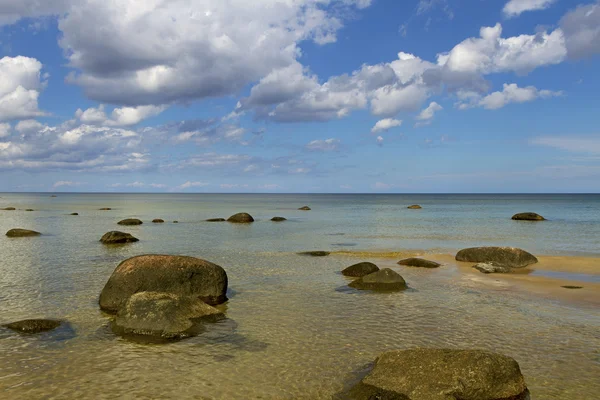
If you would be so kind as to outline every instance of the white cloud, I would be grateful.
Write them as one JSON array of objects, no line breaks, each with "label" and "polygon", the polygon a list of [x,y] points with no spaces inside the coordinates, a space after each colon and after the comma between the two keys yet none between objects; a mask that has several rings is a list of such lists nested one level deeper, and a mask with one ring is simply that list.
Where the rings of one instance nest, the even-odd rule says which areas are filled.
[{"label": "white cloud", "polygon": [[158,115],[168,107],[164,106],[146,106],[130,107],[114,108],[110,118],[105,114],[105,106],[102,104],[95,108],[89,108],[84,111],[79,108],[74,115],[83,123],[88,124],[94,124],[110,126],[128,126],[135,125],[147,118]]},{"label": "white cloud", "polygon": [[566,46],[568,51],[569,57],[576,58],[583,58],[600,53],[600,0],[594,4],[580,5],[574,10],[566,14],[560,21],[560,26],[566,37]]},{"label": "white cloud", "polygon": [[320,151],[324,152],[337,150],[339,148],[341,141],[338,139],[332,138],[322,140],[314,140],[310,142],[306,145],[306,149],[313,151]]},{"label": "white cloud", "polygon": [[600,154],[600,136],[581,137],[571,136],[542,136],[531,139],[530,143],[535,145],[549,147],[569,152],[580,153]]},{"label": "white cloud", "polygon": [[176,188],[183,190],[193,188],[201,187],[205,187],[209,185],[209,183],[204,182],[192,181],[188,181],[180,185]]},{"label": "white cloud", "polygon": [[475,107],[482,107],[486,109],[492,110],[501,108],[511,103],[521,103],[533,101],[539,98],[544,99],[560,96],[564,93],[559,91],[539,90],[532,86],[521,88],[516,84],[503,84],[503,90],[494,92],[484,97],[480,97],[471,93],[466,95],[468,102],[460,102],[457,104],[459,109],[465,109]]},{"label": "white cloud", "polygon": [[0,59],[0,121],[7,120],[28,118],[45,115],[38,108],[38,99],[40,92],[44,87],[46,82],[42,80],[41,71],[42,65],[38,60],[22,56],[12,57],[6,56]]},{"label": "white cloud", "polygon": [[55,183],[54,182],[53,188],[65,187],[70,187],[83,185],[84,183],[79,182],[67,181],[59,181]]},{"label": "white cloud", "polygon": [[8,137],[10,135],[11,129],[11,125],[8,123],[0,123],[0,138]]},{"label": "white cloud", "polygon": [[400,185],[384,183],[385,182],[376,182],[372,187],[377,190],[389,190],[400,187]]},{"label": "white cloud", "polygon": [[383,119],[378,121],[371,130],[371,133],[376,133],[389,130],[390,128],[401,126],[402,122],[401,120],[400,120],[388,118],[387,119]]},{"label": "white cloud", "polygon": [[436,102],[431,102],[429,106],[423,110],[421,112],[416,118],[419,122],[415,125],[420,126],[430,124],[433,119],[436,112],[443,110],[443,107]]},{"label": "white cloud", "polygon": [[528,11],[542,10],[547,8],[551,6],[556,0],[509,0],[505,5],[503,9],[503,13],[508,17],[513,17],[518,16],[522,13]]},{"label": "white cloud", "polygon": [[381,146],[384,142],[384,138],[382,136],[378,136],[376,139],[377,144]]},{"label": "white cloud", "polygon": [[24,135],[26,135],[32,133],[38,132],[44,128],[44,125],[38,121],[30,119],[31,120],[23,120],[18,122],[15,127],[15,130],[20,133]]},{"label": "white cloud", "polygon": [[268,190],[275,190],[282,189],[282,186],[278,184],[264,184],[258,186],[259,189]]},{"label": "white cloud", "polygon": [[247,188],[250,186],[247,184],[220,184],[220,188],[225,189],[236,189],[243,188]]}]

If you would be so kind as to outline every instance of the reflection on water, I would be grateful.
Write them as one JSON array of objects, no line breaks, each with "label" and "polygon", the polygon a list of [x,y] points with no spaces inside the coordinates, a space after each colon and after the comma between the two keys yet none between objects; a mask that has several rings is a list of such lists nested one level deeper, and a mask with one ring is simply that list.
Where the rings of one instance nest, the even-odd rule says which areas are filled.
[{"label": "reflection on water", "polygon": [[[507,354],[518,360],[535,399],[595,399],[600,391],[599,329],[600,313],[591,307],[556,302],[508,290],[502,284],[492,289],[475,286],[450,264],[433,271],[399,267],[390,258],[389,265],[404,276],[412,290],[397,293],[379,294],[345,289],[349,280],[338,273],[357,259],[334,253],[328,257],[303,257],[293,253],[316,248],[344,249],[333,244],[357,242],[357,249],[405,249],[416,243],[355,239],[354,235],[406,235],[407,225],[424,236],[429,228],[449,236],[450,224],[438,209],[442,221],[436,229],[422,212],[423,226],[403,211],[406,204],[421,203],[425,211],[437,204],[428,198],[394,203],[385,196],[378,205],[347,203],[316,198],[257,200],[253,197],[207,199],[200,197],[137,196],[111,197],[107,195],[46,197],[2,195],[0,209],[8,202],[20,208],[35,208],[40,212],[1,214],[0,225],[2,232],[17,226],[41,231],[45,236],[20,240],[0,239],[0,323],[39,317],[66,319],[71,323],[72,333],[54,341],[51,336],[30,336],[0,329],[0,398],[86,398],[301,399],[329,399],[382,351],[420,346],[482,348]],[[226,268],[230,279],[230,301],[223,307],[228,319],[208,326],[203,335],[167,345],[146,345],[130,342],[111,334],[108,316],[99,311],[97,303],[99,293],[116,265],[125,258],[146,253],[182,254],[205,258]],[[129,246],[107,247],[97,243],[102,234],[117,227],[116,222],[124,218],[179,220],[181,224],[148,224],[124,229],[142,240]],[[239,211],[249,211],[258,221],[250,226],[203,223],[204,218],[230,215]],[[552,225],[528,225],[514,239],[545,246],[540,238],[556,234]],[[504,203],[496,208],[471,202],[463,214],[478,208],[480,219],[508,212]],[[267,220],[285,209],[287,216],[298,220],[293,223],[274,224]],[[471,225],[472,238],[456,247],[478,244],[476,223]],[[580,232],[581,239],[598,232],[597,222]],[[499,236],[514,228],[498,218]],[[578,240],[571,252],[594,252]],[[550,217],[541,202],[530,209]],[[493,228],[482,227],[481,237],[493,237]],[[292,209],[308,203],[314,211],[302,212]],[[434,248],[440,242],[420,242],[420,248]],[[586,208],[588,214],[597,218],[597,209]],[[520,203],[514,212],[531,210]],[[97,211],[101,206],[113,207],[115,211]],[[566,213],[551,218],[567,221]],[[572,246],[573,240],[562,243],[560,248]],[[64,216],[69,212],[80,212],[78,217]]]}]

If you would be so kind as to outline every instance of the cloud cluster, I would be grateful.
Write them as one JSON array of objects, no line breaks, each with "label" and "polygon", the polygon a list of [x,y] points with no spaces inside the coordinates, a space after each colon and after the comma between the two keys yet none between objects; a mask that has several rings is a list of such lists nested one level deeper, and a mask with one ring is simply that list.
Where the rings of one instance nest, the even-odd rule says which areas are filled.
[{"label": "cloud cluster", "polygon": [[522,88],[517,86],[519,85],[514,84],[503,84],[503,91],[497,91],[484,96],[471,92],[460,92],[458,97],[462,100],[457,103],[458,109],[466,109],[476,107],[482,107],[489,110],[499,109],[511,103],[520,103],[529,102],[539,98],[544,99],[560,96],[564,93],[560,91],[540,90],[532,86]]},{"label": "cloud cluster", "polygon": [[524,12],[530,11],[541,10],[545,9],[551,6],[556,0],[511,0],[506,3],[503,9],[503,13],[508,17],[513,17],[518,16]]},{"label": "cloud cluster", "polygon": [[421,111],[416,118],[418,122],[417,122],[416,126],[420,126],[427,125],[431,123],[434,117],[436,112],[443,110],[443,107],[436,102],[431,102],[429,106]]},{"label": "cloud cluster", "polygon": [[158,106],[149,105],[145,106],[129,107],[114,108],[109,118],[105,111],[105,106],[102,104],[96,108],[92,107],[85,110],[79,109],[75,112],[75,117],[83,123],[88,124],[112,126],[130,126],[135,125],[148,118],[159,114],[168,107],[162,105]]},{"label": "cloud cluster", "polygon": [[6,56],[0,59],[0,121],[35,117],[44,115],[44,113],[38,109],[38,98],[41,91],[46,85],[45,77],[41,75],[42,64],[36,59],[22,56],[12,57]]},{"label": "cloud cluster", "polygon": [[371,133],[377,133],[387,131],[392,128],[395,127],[401,126],[402,122],[401,120],[386,118],[388,119],[384,119],[377,121],[373,128],[371,129]]}]

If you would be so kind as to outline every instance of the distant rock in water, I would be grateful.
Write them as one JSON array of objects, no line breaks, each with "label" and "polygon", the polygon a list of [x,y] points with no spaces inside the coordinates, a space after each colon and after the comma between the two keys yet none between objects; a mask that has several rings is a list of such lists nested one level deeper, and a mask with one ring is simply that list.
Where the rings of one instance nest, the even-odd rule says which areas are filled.
[{"label": "distant rock in water", "polygon": [[56,195],[52,195],[49,197],[55,198],[58,196]]},{"label": "distant rock in water", "polygon": [[100,208],[99,210],[104,211],[108,211],[113,209],[111,208]]},{"label": "distant rock in water", "polygon": [[376,360],[374,366],[367,376],[351,389],[349,394],[351,399],[414,400],[448,400],[452,399],[469,400],[529,400],[530,395],[518,363],[512,358],[500,354],[478,350],[432,349],[417,349],[390,351],[382,354]]},{"label": "distant rock in water", "polygon": [[112,231],[103,235],[99,242],[106,244],[120,244],[138,242],[139,240],[130,234],[118,231]]},{"label": "distant rock in water", "polygon": [[224,222],[227,220],[224,218],[210,218],[212,219],[208,219],[205,221],[210,222]]},{"label": "distant rock in water", "polygon": [[580,286],[566,285],[560,287],[563,287],[561,288],[572,289],[581,289],[584,287]]},{"label": "distant rock in water", "polygon": [[119,225],[124,225],[129,226],[140,225],[144,223],[141,221],[142,220],[130,218],[129,219],[125,219],[118,222]]},{"label": "distant rock in water", "polygon": [[234,215],[233,215],[227,219],[228,222],[237,223],[249,223],[254,222],[253,218],[250,214],[246,213],[238,213]]},{"label": "distant rock in water", "polygon": [[430,268],[437,268],[441,266],[441,264],[436,262],[424,259],[418,258],[408,258],[400,261],[396,264],[413,267]]},{"label": "distant rock in water", "polygon": [[322,257],[330,255],[330,252],[324,251],[308,251],[304,252],[297,253],[300,255],[310,256],[317,257]]},{"label": "distant rock in water", "polygon": [[27,333],[31,334],[44,332],[53,330],[59,327],[63,322],[58,320],[42,319],[28,319],[3,325],[5,327],[12,330],[23,333]]},{"label": "distant rock in water", "polygon": [[176,220],[172,222],[176,224],[180,222]]},{"label": "distant rock in water", "polygon": [[388,268],[385,268],[373,273],[369,274],[351,282],[349,286],[356,289],[363,290],[388,291],[397,291],[407,289],[407,284],[401,275],[394,271]]},{"label": "distant rock in water", "polygon": [[311,208],[307,206],[302,206],[304,207],[300,207],[298,210],[306,211],[310,211],[311,209]]},{"label": "distant rock in water", "polygon": [[538,262],[537,258],[531,254],[521,249],[512,247],[477,247],[473,248],[464,249],[458,252],[455,258],[458,261],[481,263],[492,263],[511,268],[522,268]]},{"label": "distant rock in water", "polygon": [[28,212],[32,212],[36,210],[32,209],[27,209],[24,211]]},{"label": "distant rock in water", "polygon": [[423,208],[419,205],[412,205],[407,207],[409,209],[421,209]]},{"label": "distant rock in water", "polygon": [[76,216],[80,215],[76,212],[69,214],[72,216]]},{"label": "distant rock in water", "polygon": [[163,223],[166,222],[162,219],[154,219],[153,218],[152,223]]},{"label": "distant rock in water", "polygon": [[511,219],[513,220],[534,221],[543,221],[546,219],[545,218],[538,214],[531,212],[527,212],[525,213],[519,213],[514,215]]},{"label": "distant rock in water", "polygon": [[493,263],[479,263],[477,264],[472,266],[472,268],[474,268],[485,274],[496,273],[509,273],[511,272],[511,268],[501,265]]},{"label": "distant rock in water", "polygon": [[155,292],[165,292],[182,296],[193,296],[211,305],[220,304],[227,301],[226,293],[228,280],[226,272],[222,267],[207,261],[192,257],[164,255],[144,255],[127,259],[119,264],[102,290],[99,301],[100,308],[105,311],[115,313],[122,307],[133,294],[144,291]]},{"label": "distant rock in water", "polygon": [[14,211],[17,209],[13,207],[5,207],[7,208],[3,208],[0,210],[9,211]]},{"label": "distant rock in water", "polygon": [[120,335],[142,335],[174,340],[196,335],[201,332],[201,327],[197,325],[200,319],[208,319],[214,321],[224,317],[220,311],[193,296],[182,296],[177,294],[161,292],[144,292],[134,293],[119,311],[111,326],[114,332]]},{"label": "distant rock in water", "polygon": [[40,236],[41,234],[40,232],[36,232],[36,231],[18,228],[14,229],[12,229],[7,232],[6,236],[13,238],[23,237],[27,237]]},{"label": "distant rock in water", "polygon": [[276,222],[282,222],[287,220],[286,218],[282,217],[273,217],[271,220],[271,221]]},{"label": "distant rock in water", "polygon": [[341,273],[345,276],[354,277],[362,277],[378,271],[379,271],[379,267],[371,262],[362,262],[350,266],[344,269]]}]

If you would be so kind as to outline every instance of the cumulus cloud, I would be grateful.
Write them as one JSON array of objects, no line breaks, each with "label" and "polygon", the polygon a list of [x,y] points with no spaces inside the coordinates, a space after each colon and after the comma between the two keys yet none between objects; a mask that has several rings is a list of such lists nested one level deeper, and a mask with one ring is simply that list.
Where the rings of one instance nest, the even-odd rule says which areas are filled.
[{"label": "cumulus cloud", "polygon": [[10,135],[11,131],[11,125],[8,123],[0,123],[0,138],[8,137]]},{"label": "cumulus cloud", "polygon": [[306,149],[312,151],[316,151],[325,152],[337,150],[339,148],[341,141],[338,139],[332,138],[322,140],[314,140],[310,142],[306,145]]},{"label": "cumulus cloud", "polygon": [[583,58],[600,53],[600,0],[594,4],[580,5],[574,10],[566,14],[560,21],[560,26],[566,37],[566,46],[570,57],[575,58]]},{"label": "cumulus cloud", "polygon": [[508,17],[512,17],[519,16],[521,13],[529,11],[542,10],[547,8],[551,6],[556,0],[509,0],[505,5],[503,9],[503,13]]},{"label": "cumulus cloud", "polygon": [[423,110],[421,112],[416,118],[419,122],[415,126],[421,126],[425,125],[430,124],[433,119],[436,112],[440,111],[444,108],[436,102],[431,102],[429,106]]},{"label": "cumulus cloud", "polygon": [[42,1],[38,0],[0,0],[0,26],[5,25],[12,24],[23,18],[33,18],[43,16],[59,15],[65,12],[70,4],[74,2],[74,0],[46,0]]},{"label": "cumulus cloud", "polygon": [[38,108],[38,98],[46,83],[41,74],[42,64],[36,59],[22,56],[12,57],[6,56],[0,59],[0,121],[7,120],[28,118],[45,115]]},{"label": "cumulus cloud", "polygon": [[376,133],[386,131],[394,127],[396,127],[401,126],[402,122],[401,120],[400,120],[388,118],[387,119],[383,119],[378,121],[377,122],[371,130],[371,133]]},{"label": "cumulus cloud", "polygon": [[71,187],[83,185],[84,183],[79,182],[67,181],[58,181],[54,183],[53,188],[66,187]]},{"label": "cumulus cloud", "polygon": [[188,181],[178,186],[177,188],[181,190],[184,190],[192,188],[205,187],[209,185],[209,183],[196,181]]},{"label": "cumulus cloud", "polygon": [[544,99],[563,95],[561,91],[539,90],[532,86],[522,88],[515,84],[503,84],[503,91],[497,91],[483,97],[471,93],[463,94],[463,98],[468,101],[458,102],[458,109],[465,109],[475,107],[482,107],[486,109],[492,110],[501,108],[511,103],[520,103],[529,102],[539,98]]},{"label": "cumulus cloud", "polygon": [[78,109],[74,115],[83,123],[111,126],[128,126],[135,125],[147,118],[158,115],[168,107],[164,106],[146,106],[130,107],[114,108],[110,118],[107,115],[105,111],[105,106],[102,104],[96,108],[92,107],[85,110]]}]

